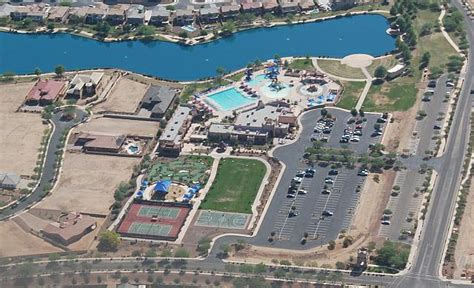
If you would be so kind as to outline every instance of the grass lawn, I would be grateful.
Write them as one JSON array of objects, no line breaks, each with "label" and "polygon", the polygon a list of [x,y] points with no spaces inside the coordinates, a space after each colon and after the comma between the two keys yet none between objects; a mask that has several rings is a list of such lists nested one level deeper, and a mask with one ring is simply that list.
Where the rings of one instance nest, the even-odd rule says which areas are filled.
[{"label": "grass lawn", "polygon": [[290,63],[289,64],[288,68],[293,69],[302,70],[306,70],[310,71],[315,70],[315,69],[312,63],[312,61],[313,60],[304,58],[305,59],[295,59]]},{"label": "grass lawn", "polygon": [[215,88],[229,84],[229,80],[223,79],[219,79],[221,80],[215,79],[217,80],[199,83],[195,83],[185,86],[180,96],[180,99],[181,103],[186,103],[190,100],[192,95],[199,92],[204,91],[211,88]]},{"label": "grass lawn", "polygon": [[199,182],[203,185],[207,182],[209,175],[206,171],[210,170],[213,162],[213,158],[208,156],[184,156],[172,159],[159,158],[151,164],[148,173],[148,181],[153,182],[163,179],[170,179],[176,181],[185,183],[189,185]]},{"label": "grass lawn", "polygon": [[237,82],[241,80],[245,75],[245,71],[241,71],[241,72],[235,74],[229,77],[227,77],[225,78],[233,82]]},{"label": "grass lawn", "polygon": [[317,61],[318,65],[323,71],[333,75],[348,78],[365,79],[365,77],[361,69],[357,68],[354,68],[344,64],[337,60],[328,60],[318,59]]},{"label": "grass lawn", "polygon": [[[412,107],[416,101],[417,89],[416,85],[420,82],[422,72],[419,68],[420,60],[424,52],[430,52],[431,56],[429,64],[429,68],[439,67],[445,71],[449,56],[457,54],[441,33],[433,31],[433,33],[422,37],[418,37],[416,49],[412,53],[411,65],[414,77],[403,76],[380,85],[372,85],[363,106],[365,111],[376,111],[380,112],[389,111],[405,111]],[[427,10],[419,10],[417,16],[413,21],[415,32],[418,36],[422,26],[426,23],[430,23],[434,25],[437,21],[440,12],[435,12]]]},{"label": "grass lawn", "polygon": [[342,97],[340,101],[338,102],[336,106],[342,108],[350,110],[351,109],[355,107],[358,99],[363,90],[364,86],[365,86],[366,82],[351,82],[341,81],[341,83],[344,89],[341,97]]},{"label": "grass lawn", "polygon": [[225,158],[220,160],[219,166],[216,177],[209,191],[200,206],[200,209],[206,209],[226,212],[251,213],[251,208],[266,172],[266,166],[261,162],[257,160],[229,158]]},{"label": "grass lawn", "polygon": [[419,81],[414,77],[403,77],[378,85],[372,85],[369,91],[366,99],[363,105],[364,111],[370,112],[371,111],[383,112],[392,111],[405,111],[412,107],[416,101],[417,89],[415,84]]},{"label": "grass lawn", "polygon": [[373,76],[375,71],[378,66],[383,66],[388,69],[387,70],[393,67],[400,62],[396,59],[394,55],[391,55],[386,57],[375,59],[374,60],[371,65],[367,67],[368,72]]}]

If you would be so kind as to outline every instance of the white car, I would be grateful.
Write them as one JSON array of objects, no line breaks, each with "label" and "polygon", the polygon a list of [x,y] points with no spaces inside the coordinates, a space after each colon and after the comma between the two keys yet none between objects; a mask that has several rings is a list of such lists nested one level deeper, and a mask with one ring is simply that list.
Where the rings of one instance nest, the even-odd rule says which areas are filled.
[{"label": "white car", "polygon": [[301,194],[306,195],[308,193],[307,190],[304,190],[302,189],[298,191],[298,194]]},{"label": "white car", "polygon": [[296,197],[295,194],[287,194],[287,196],[285,197],[290,198],[295,198]]},{"label": "white car", "polygon": [[325,179],[325,183],[328,184],[333,184],[334,182],[334,180],[333,179],[328,177],[328,178]]},{"label": "white car", "polygon": [[381,224],[385,225],[389,225],[392,223],[388,220],[384,220],[380,222],[382,223]]},{"label": "white car", "polygon": [[292,180],[293,183],[297,183],[298,184],[302,182],[303,178],[301,177],[294,177]]},{"label": "white car", "polygon": [[358,173],[359,176],[368,176],[368,171],[364,169],[362,171],[361,169]]},{"label": "white car", "polygon": [[353,142],[360,142],[360,138],[357,136],[353,136],[355,137],[352,137],[350,141]]}]

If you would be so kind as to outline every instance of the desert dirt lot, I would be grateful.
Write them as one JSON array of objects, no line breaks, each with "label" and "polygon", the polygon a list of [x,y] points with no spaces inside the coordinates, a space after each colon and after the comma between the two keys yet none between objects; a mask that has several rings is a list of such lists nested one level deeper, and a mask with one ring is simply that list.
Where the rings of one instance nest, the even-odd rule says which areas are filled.
[{"label": "desert dirt lot", "polygon": [[2,123],[0,130],[1,135],[0,140],[0,171],[4,171],[13,172],[19,175],[32,175],[37,158],[43,132],[47,125],[43,125],[40,114],[14,112],[20,107],[24,100],[26,95],[36,82],[33,81],[24,83],[0,85],[0,123]]},{"label": "desert dirt lot", "polygon": [[65,156],[61,174],[57,185],[53,190],[41,203],[38,208],[94,213],[104,215],[108,214],[109,207],[114,203],[114,192],[116,188],[121,181],[128,181],[132,172],[133,166],[139,162],[139,159],[134,158],[94,155],[67,152]]},{"label": "desert dirt lot", "polygon": [[[474,186],[471,186],[469,193],[467,197],[467,205],[464,212],[461,223],[460,228],[460,232],[458,237],[457,244],[455,251],[456,270],[454,274],[455,278],[459,278],[464,269],[474,271],[474,242],[472,236],[474,233]],[[473,180],[471,177],[471,181]]]},{"label": "desert dirt lot", "polygon": [[96,106],[93,110],[96,112],[102,111],[115,112],[122,112],[131,113],[135,112],[135,111],[147,90],[148,86],[144,84],[125,78],[121,78],[112,91],[108,97],[106,101]]},{"label": "desert dirt lot", "polygon": [[[49,253],[56,252],[61,252],[62,250],[23,230],[15,222],[11,221],[1,222],[0,225],[0,235],[3,235],[0,247],[0,257],[17,256],[35,254]],[[4,235],[8,235],[7,237]]]},{"label": "desert dirt lot", "polygon": [[93,119],[89,122],[85,124],[78,127],[75,131],[81,131],[102,133],[123,134],[131,135],[136,136],[144,136],[153,137],[157,132],[159,128],[159,122],[147,121],[142,121],[122,119],[100,117]]}]

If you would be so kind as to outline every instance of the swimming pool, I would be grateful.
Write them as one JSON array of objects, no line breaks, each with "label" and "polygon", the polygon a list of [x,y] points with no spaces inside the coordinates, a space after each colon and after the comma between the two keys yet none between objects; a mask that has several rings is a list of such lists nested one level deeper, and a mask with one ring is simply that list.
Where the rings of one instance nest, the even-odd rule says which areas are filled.
[{"label": "swimming pool", "polygon": [[239,108],[255,102],[256,100],[251,99],[241,94],[236,88],[230,88],[207,96],[205,100],[213,106],[216,106],[212,104],[217,104],[219,110],[223,110],[225,111],[237,109]]}]

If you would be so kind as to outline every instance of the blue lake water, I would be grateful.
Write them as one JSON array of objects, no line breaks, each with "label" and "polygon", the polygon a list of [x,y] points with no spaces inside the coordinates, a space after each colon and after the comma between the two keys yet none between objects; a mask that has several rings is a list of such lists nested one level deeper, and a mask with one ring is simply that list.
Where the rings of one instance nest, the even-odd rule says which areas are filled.
[{"label": "blue lake water", "polygon": [[0,72],[12,71],[18,74],[32,73],[37,66],[44,72],[53,71],[55,66],[61,64],[67,69],[108,68],[119,68],[172,80],[193,80],[215,76],[217,67],[222,67],[229,71],[241,68],[257,59],[266,60],[277,54],[281,56],[317,56],[342,57],[356,53],[362,53],[378,56],[389,52],[395,48],[395,40],[385,32],[388,26],[387,20],[381,15],[360,15],[318,22],[254,29],[238,33],[232,36],[208,43],[192,46],[186,46],[173,43],[158,41],[145,42],[141,41],[132,41],[105,43],[67,34],[45,35],[31,35],[7,33],[0,33]]}]

